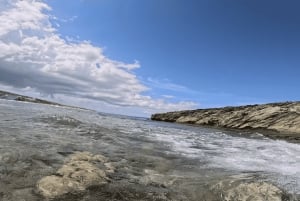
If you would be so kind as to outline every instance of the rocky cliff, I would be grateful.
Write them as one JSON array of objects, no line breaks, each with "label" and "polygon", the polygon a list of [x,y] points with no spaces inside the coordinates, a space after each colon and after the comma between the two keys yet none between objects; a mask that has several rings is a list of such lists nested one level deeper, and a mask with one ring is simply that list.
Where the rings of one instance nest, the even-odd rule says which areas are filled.
[{"label": "rocky cliff", "polygon": [[286,138],[292,138],[300,140],[300,102],[286,102],[282,103],[276,103],[257,105],[251,105],[235,107],[230,107],[206,109],[191,110],[154,114],[151,117],[152,120],[163,121],[201,125],[213,126],[226,128],[243,129],[254,129],[271,130],[280,133],[280,136]]}]

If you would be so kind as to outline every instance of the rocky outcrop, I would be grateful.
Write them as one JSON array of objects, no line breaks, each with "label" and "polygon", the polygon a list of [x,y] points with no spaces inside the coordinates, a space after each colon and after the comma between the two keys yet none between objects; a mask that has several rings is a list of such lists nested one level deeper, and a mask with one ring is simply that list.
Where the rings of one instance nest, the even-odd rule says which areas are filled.
[{"label": "rocky outcrop", "polygon": [[77,152],[69,157],[63,166],[57,171],[55,175],[47,176],[38,181],[37,185],[37,189],[40,194],[44,197],[49,199],[61,196],[68,193],[74,193],[82,191],[91,186],[97,186],[106,184],[110,180],[107,176],[108,173],[114,173],[114,168],[111,163],[108,162],[107,158],[101,155],[94,155],[88,152]]},{"label": "rocky outcrop", "polygon": [[163,113],[159,114],[153,114],[151,117],[152,120],[172,122],[183,123],[187,123],[199,125],[215,126],[219,127],[239,129],[263,129],[275,131],[285,134],[289,136],[293,136],[297,139],[299,138],[300,130],[300,102],[287,102],[283,103],[277,103],[257,105],[253,105],[234,107],[230,107],[206,109],[191,110],[174,112]]},{"label": "rocky outcrop", "polygon": [[220,195],[220,200],[229,201],[264,201],[268,200],[277,201],[281,201],[285,199],[282,199],[285,195],[283,191],[274,185],[266,182],[242,182],[238,180],[224,180],[226,181],[222,181],[215,185],[211,189],[215,194]]}]

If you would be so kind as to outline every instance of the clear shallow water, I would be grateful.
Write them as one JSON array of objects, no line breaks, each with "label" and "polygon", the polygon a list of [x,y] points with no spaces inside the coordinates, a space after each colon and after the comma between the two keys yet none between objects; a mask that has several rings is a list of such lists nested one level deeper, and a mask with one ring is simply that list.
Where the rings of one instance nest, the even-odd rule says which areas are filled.
[{"label": "clear shallow water", "polygon": [[198,196],[203,196],[207,186],[233,175],[244,175],[248,178],[257,180],[270,182],[295,195],[300,195],[300,145],[278,140],[272,140],[264,137],[258,133],[249,133],[244,138],[240,133],[197,127],[159,122],[155,122],[140,118],[131,118],[101,114],[91,111],[35,104],[1,100],[0,105],[0,197],[4,200],[17,200],[19,196],[26,200],[41,199],[34,192],[37,180],[47,175],[53,174],[62,164],[67,155],[76,151],[88,151],[94,153],[100,153],[110,158],[119,169],[118,179],[121,183],[116,182],[118,189],[122,182],[137,185],[145,184],[143,191],[147,191],[151,186],[151,191],[162,193],[167,190],[152,187],[149,183],[153,182],[164,185],[183,196],[180,200],[197,200]]}]

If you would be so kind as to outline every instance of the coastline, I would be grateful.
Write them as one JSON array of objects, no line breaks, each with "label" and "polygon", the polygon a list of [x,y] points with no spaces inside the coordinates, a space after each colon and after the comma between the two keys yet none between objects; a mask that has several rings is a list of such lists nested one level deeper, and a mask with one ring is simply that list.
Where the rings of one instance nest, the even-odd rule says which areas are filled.
[{"label": "coastline", "polygon": [[67,105],[54,102],[42,99],[26,96],[9,92],[0,90],[0,99],[15,101],[22,102],[33,103],[38,104],[42,104],[56,106],[72,108],[75,108],[85,110],[90,110],[85,108],[75,106]]},{"label": "coastline", "polygon": [[[276,201],[287,200],[294,201],[299,200],[299,186],[298,161],[295,157],[299,151],[299,144],[295,144],[267,139],[261,140],[263,136],[256,138],[250,136],[252,132],[220,132],[225,134],[220,136],[214,129],[203,129],[195,132],[195,128],[188,126],[160,123],[106,115],[97,115],[93,112],[64,107],[54,107],[41,104],[36,104],[13,101],[3,101],[1,121],[0,166],[5,170],[0,173],[0,200],[7,201],[21,200],[40,201],[54,200],[53,201],[109,200],[113,199],[138,201],[155,200],[167,201],[209,200],[272,200]],[[248,134],[251,139],[232,137],[241,133]]]},{"label": "coastline", "polygon": [[225,129],[231,129],[245,131],[258,131],[265,136],[274,139],[282,139],[294,142],[300,142],[300,102],[285,102],[281,103],[274,103],[255,105],[251,105],[232,107],[215,108],[180,111],[153,114],[150,119],[152,120],[194,125],[199,126],[204,126]]},{"label": "coastline", "polygon": [[23,102],[27,102],[43,104],[53,105],[62,106],[66,106],[58,103],[52,102],[45,100],[40,99],[27,96],[17,94],[5,91],[0,90],[0,99],[11,100],[19,101]]}]

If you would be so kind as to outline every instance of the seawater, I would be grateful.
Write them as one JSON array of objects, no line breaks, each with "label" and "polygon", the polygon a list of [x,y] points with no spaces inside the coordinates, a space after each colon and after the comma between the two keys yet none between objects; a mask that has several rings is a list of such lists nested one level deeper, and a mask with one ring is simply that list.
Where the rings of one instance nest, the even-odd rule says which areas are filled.
[{"label": "seawater", "polygon": [[[0,100],[0,200],[16,200],[19,196],[26,200],[35,200],[41,199],[34,192],[37,180],[47,175],[52,174],[60,167],[67,156],[77,151],[86,151],[103,154],[115,162],[120,169],[119,181],[136,185],[144,184],[145,191],[151,191],[149,181],[154,181],[159,183],[168,184],[183,196],[181,200],[197,200],[197,196],[202,196],[207,187],[223,179],[236,175],[244,175],[244,178],[269,182],[296,196],[300,195],[300,144],[266,138],[259,133],[229,131],[207,128],[152,121],[145,118],[136,118],[98,113],[94,111],[73,108]],[[160,190],[151,190],[160,194]]]}]

